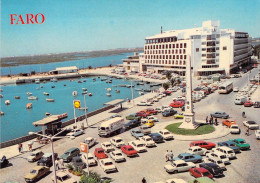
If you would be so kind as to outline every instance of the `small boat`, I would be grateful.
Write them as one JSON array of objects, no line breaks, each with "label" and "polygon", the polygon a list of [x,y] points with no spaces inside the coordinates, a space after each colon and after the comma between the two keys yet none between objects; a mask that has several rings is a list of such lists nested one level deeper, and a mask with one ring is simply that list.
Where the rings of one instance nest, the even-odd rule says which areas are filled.
[{"label": "small boat", "polygon": [[112,83],[112,81],[106,81],[106,83]]},{"label": "small boat", "polygon": [[44,80],[43,83],[46,83],[46,80]]},{"label": "small boat", "polygon": [[78,83],[82,83],[81,79],[80,81],[79,79]]},{"label": "small boat", "polygon": [[43,88],[42,84],[40,87],[41,88]]},{"label": "small boat", "polygon": [[0,89],[0,92],[3,92],[3,89]]},{"label": "small boat", "polygon": [[28,103],[26,106],[26,109],[31,109],[32,107],[32,103]]},{"label": "small boat", "polygon": [[13,98],[17,99],[20,99],[20,96],[16,96]]},{"label": "small boat", "polygon": [[29,92],[25,93],[29,96],[31,96],[33,94]]},{"label": "small boat", "polygon": [[40,84],[40,79],[35,79],[35,83],[38,84]]},{"label": "small boat", "polygon": [[0,114],[1,116],[5,114],[4,113],[3,111],[0,111]]},{"label": "small boat", "polygon": [[134,85],[126,85],[127,89],[128,88],[134,87]]},{"label": "small boat", "polygon": [[111,92],[111,88],[107,88],[105,89],[109,92]]},{"label": "small boat", "polygon": [[144,92],[140,91],[139,94],[140,95],[144,95]]},{"label": "small boat", "polygon": [[3,98],[3,96],[4,95],[0,94],[0,98]]},{"label": "small boat", "polygon": [[87,88],[82,88],[83,91],[87,91]]},{"label": "small boat", "polygon": [[106,78],[101,78],[101,81],[106,81],[108,79]]},{"label": "small boat", "polygon": [[89,93],[89,96],[93,96],[93,94],[91,93]]},{"label": "small boat", "polygon": [[112,87],[117,87],[117,85],[112,85]]},{"label": "small boat", "polygon": [[67,86],[65,83],[64,86]]},{"label": "small boat", "polygon": [[6,105],[10,105],[10,100],[6,100],[5,103]]},{"label": "small boat", "polygon": [[88,91],[84,91],[83,93],[82,91],[82,95],[84,95],[88,93]]},{"label": "small boat", "polygon": [[49,102],[54,102],[55,100],[56,99],[51,99],[47,98],[46,101]]},{"label": "small boat", "polygon": [[44,95],[49,96],[49,93],[45,92],[43,92]]},{"label": "small boat", "polygon": [[116,93],[120,93],[120,90],[115,90]]},{"label": "small boat", "polygon": [[88,107],[84,108],[76,108],[79,110],[88,110]]},{"label": "small boat", "polygon": [[146,84],[150,84],[150,82],[148,81],[146,81]]},{"label": "small boat", "polygon": [[124,84],[118,84],[118,86],[122,87],[126,87],[126,85]]},{"label": "small boat", "polygon": [[57,82],[58,81],[57,78],[53,78],[49,81],[53,82]]},{"label": "small boat", "polygon": [[51,88],[55,88],[55,86],[51,86]]},{"label": "small boat", "polygon": [[144,92],[151,92],[151,90],[149,89],[144,89]]},{"label": "small boat", "polygon": [[111,97],[111,94],[110,93],[106,93],[107,96],[110,97]]},{"label": "small boat", "polygon": [[47,112],[46,111],[45,116],[50,116],[51,114]]},{"label": "small boat", "polygon": [[28,100],[38,100],[38,97],[34,96],[30,96],[29,98],[28,96]]},{"label": "small boat", "polygon": [[73,91],[72,94],[75,98],[78,94],[77,91]]},{"label": "small boat", "polygon": [[144,83],[142,82],[138,82],[137,85],[144,85]]},{"label": "small boat", "polygon": [[144,89],[136,88],[134,89],[137,91],[142,91]]},{"label": "small boat", "polygon": [[83,82],[86,82],[88,80],[83,80]]},{"label": "small boat", "polygon": [[96,78],[93,78],[93,81],[96,81]]}]

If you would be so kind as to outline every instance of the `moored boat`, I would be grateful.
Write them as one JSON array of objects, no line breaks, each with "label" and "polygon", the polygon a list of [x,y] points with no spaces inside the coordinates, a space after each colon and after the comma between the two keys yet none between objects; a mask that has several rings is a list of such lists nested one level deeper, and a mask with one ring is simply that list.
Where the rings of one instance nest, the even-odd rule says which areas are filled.
[{"label": "moored boat", "polygon": [[80,81],[79,79],[78,83],[82,83],[81,79]]},{"label": "moored boat", "polygon": [[10,100],[6,100],[5,103],[6,105],[10,105]]},{"label": "moored boat", "polygon": [[134,87],[134,85],[126,85],[127,89],[128,88]]},{"label": "moored boat", "polygon": [[115,90],[116,93],[120,93],[120,90]]},{"label": "moored boat", "polygon": [[77,91],[73,91],[72,94],[75,98],[78,94]]},{"label": "moored boat", "polygon": [[51,88],[55,88],[55,86],[51,86]]},{"label": "moored boat", "polygon": [[3,96],[4,95],[0,94],[0,98],[3,98]]},{"label": "moored boat", "polygon": [[137,85],[144,85],[144,83],[142,82],[138,82]]},{"label": "moored boat", "polygon": [[111,92],[112,89],[111,88],[107,88],[105,89],[109,92]]},{"label": "moored boat", "polygon": [[126,87],[126,84],[118,84],[118,86],[122,87]]},{"label": "moored boat", "polygon": [[45,92],[43,92],[44,95],[49,96],[49,93]]},{"label": "moored boat", "polygon": [[5,114],[4,113],[3,111],[0,111],[0,114],[1,116]]},{"label": "moored boat", "polygon": [[20,96],[14,96],[15,99],[20,99]]},{"label": "moored boat", "polygon": [[106,78],[101,78],[101,81],[106,81],[108,79]]},{"label": "moored boat", "polygon": [[93,94],[91,93],[89,93],[89,96],[93,96]]},{"label": "moored boat", "polygon": [[84,95],[88,93],[88,91],[84,91],[83,93],[82,91],[82,95]]},{"label": "moored boat", "polygon": [[87,91],[87,88],[82,88],[83,91]]},{"label": "moored boat", "polygon": [[40,84],[40,79],[36,78],[38,79],[35,79],[35,83],[38,84]]},{"label": "moored boat", "polygon": [[58,81],[57,78],[53,78],[49,81],[53,82],[57,82]]},{"label": "moored boat", "polygon": [[28,96],[28,100],[38,100],[38,97],[34,96],[30,96],[29,98]]},{"label": "moored boat", "polygon": [[47,98],[46,101],[49,102],[54,102],[55,100],[56,99],[51,99]]},{"label": "moored boat", "polygon": [[33,94],[30,92],[25,93],[29,96],[31,96]]},{"label": "moored boat", "polygon": [[142,91],[144,89],[136,88],[134,89],[137,91]]},{"label": "moored boat", "polygon": [[46,116],[50,116],[51,114],[47,112],[45,114]]},{"label": "moored boat", "polygon": [[28,103],[26,106],[26,109],[31,109],[32,107],[32,103]]},{"label": "moored boat", "polygon": [[144,95],[144,92],[140,91],[139,94],[140,95]]},{"label": "moored boat", "polygon": [[107,96],[110,97],[111,97],[111,94],[110,93],[106,93]]}]

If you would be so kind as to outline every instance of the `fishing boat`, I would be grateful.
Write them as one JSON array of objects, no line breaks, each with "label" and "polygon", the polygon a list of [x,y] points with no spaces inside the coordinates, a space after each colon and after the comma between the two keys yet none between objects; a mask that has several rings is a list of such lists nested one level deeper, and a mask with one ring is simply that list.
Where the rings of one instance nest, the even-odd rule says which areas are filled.
[{"label": "fishing boat", "polygon": [[124,84],[118,84],[118,86],[122,87],[126,87],[126,85]]},{"label": "fishing boat", "polygon": [[93,96],[93,94],[91,93],[89,93],[89,96]]},{"label": "fishing boat", "polygon": [[117,85],[112,85],[112,87],[117,87]]},{"label": "fishing boat", "polygon": [[88,107],[84,108],[76,108],[79,110],[88,110]]},{"label": "fishing boat", "polygon": [[49,96],[49,93],[45,92],[43,92],[44,95]]},{"label": "fishing boat", "polygon": [[111,94],[110,93],[106,93],[107,96],[110,97],[111,97]]},{"label": "fishing boat", "polygon": [[101,81],[106,81],[108,79],[106,78],[101,78]]},{"label": "fishing boat", "polygon": [[51,88],[55,88],[55,86],[51,86]]},{"label": "fishing boat", "polygon": [[31,109],[32,107],[32,103],[28,103],[26,106],[26,109]]},{"label": "fishing boat", "polygon": [[136,88],[134,89],[137,91],[142,91],[144,89]]},{"label": "fishing boat", "polygon": [[40,79],[35,79],[35,83],[38,84],[40,84]]},{"label": "fishing boat", "polygon": [[137,85],[144,85],[144,83],[142,82],[138,82]]},{"label": "fishing boat", "polygon": [[77,91],[73,91],[72,94],[75,98],[78,94]]},{"label": "fishing boat", "polygon": [[33,94],[29,92],[25,93],[29,96],[31,96]]},{"label": "fishing boat", "polygon": [[87,88],[82,88],[83,91],[87,91]]},{"label": "fishing boat", "polygon": [[46,83],[46,80],[44,80],[43,83]]},{"label": "fishing boat", "polygon": [[6,100],[5,103],[6,105],[10,105],[10,100]]},{"label": "fishing boat", "polygon": [[127,89],[128,88],[134,87],[134,85],[126,85]]},{"label": "fishing boat", "polygon": [[88,93],[88,91],[84,91],[83,93],[82,91],[82,95],[84,95]]},{"label": "fishing boat", "polygon": [[46,116],[50,116],[51,114],[47,112],[45,114]]},{"label": "fishing boat", "polygon": [[57,82],[58,81],[57,78],[53,78],[49,81],[53,82]]},{"label": "fishing boat", "polygon": [[109,92],[111,92],[111,88],[107,88],[105,89]]},{"label": "fishing boat", "polygon": [[120,93],[120,90],[115,90],[116,93]]},{"label": "fishing boat", "polygon": [[112,81],[106,81],[106,83],[112,83]]},{"label": "fishing boat", "polygon": [[80,81],[79,79],[78,83],[82,83],[81,79]]},{"label": "fishing boat", "polygon": [[20,96],[14,96],[15,99],[20,99]]},{"label": "fishing boat", "polygon": [[49,102],[54,102],[55,100],[56,99],[51,99],[47,98],[46,101]]},{"label": "fishing boat", "polygon": [[0,114],[1,116],[5,114],[4,113],[3,111],[0,111]]},{"label": "fishing boat", "polygon": [[3,98],[3,96],[4,95],[0,94],[0,98]]},{"label": "fishing boat", "polygon": [[28,100],[38,100],[38,97],[34,96],[30,96],[29,98],[28,96]]},{"label": "fishing boat", "polygon": [[144,95],[144,92],[140,91],[139,94],[140,95]]}]

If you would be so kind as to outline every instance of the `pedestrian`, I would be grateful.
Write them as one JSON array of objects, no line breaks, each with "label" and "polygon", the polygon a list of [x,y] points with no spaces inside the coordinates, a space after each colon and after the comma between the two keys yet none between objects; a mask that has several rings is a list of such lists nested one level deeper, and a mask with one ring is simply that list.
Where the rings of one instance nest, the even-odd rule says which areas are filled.
[{"label": "pedestrian", "polygon": [[213,125],[213,117],[212,115],[210,121],[211,119],[211,123],[209,124]]},{"label": "pedestrian", "polygon": [[21,146],[19,142],[18,146],[19,154],[21,151]]},{"label": "pedestrian", "polygon": [[55,165],[56,171],[59,170],[59,164],[58,157],[55,161]]},{"label": "pedestrian", "polygon": [[218,123],[217,118],[215,118],[215,124],[217,127]]},{"label": "pedestrian", "polygon": [[165,154],[166,163],[168,160],[169,162],[169,154],[168,149]]},{"label": "pedestrian", "polygon": [[32,144],[29,143],[28,145],[29,151],[32,151]]},{"label": "pedestrian", "polygon": [[170,161],[173,161],[173,155],[174,157],[172,150],[170,152],[169,158],[170,156]]},{"label": "pedestrian", "polygon": [[144,178],[143,176],[142,183],[147,183],[146,178],[145,180],[145,176]]},{"label": "pedestrian", "polygon": [[21,142],[20,144],[20,152],[24,151],[23,150],[23,146]]},{"label": "pedestrian", "polygon": [[64,166],[64,163],[62,158],[60,159],[59,160],[59,168],[63,170]]},{"label": "pedestrian", "polygon": [[206,116],[206,122],[208,125],[208,116]]}]

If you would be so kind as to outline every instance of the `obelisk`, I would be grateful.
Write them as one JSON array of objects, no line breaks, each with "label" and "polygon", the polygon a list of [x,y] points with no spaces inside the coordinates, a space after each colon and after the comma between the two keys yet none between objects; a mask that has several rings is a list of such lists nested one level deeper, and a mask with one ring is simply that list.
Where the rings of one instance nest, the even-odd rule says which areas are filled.
[{"label": "obelisk", "polygon": [[183,122],[179,127],[179,128],[190,129],[195,129],[199,126],[198,125],[195,121],[195,118],[193,110],[192,95],[192,83],[191,66],[191,62],[190,55],[187,55],[186,70],[186,95],[185,110],[184,115]]}]

